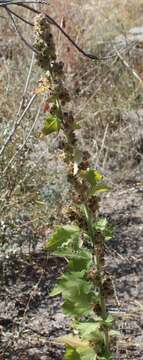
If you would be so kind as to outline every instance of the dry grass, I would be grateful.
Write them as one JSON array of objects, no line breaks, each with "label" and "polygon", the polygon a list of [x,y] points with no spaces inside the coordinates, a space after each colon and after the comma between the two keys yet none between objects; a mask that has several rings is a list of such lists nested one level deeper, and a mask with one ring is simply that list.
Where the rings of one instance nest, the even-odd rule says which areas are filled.
[{"label": "dry grass", "polygon": [[[81,132],[81,142],[84,147],[86,146],[93,152],[93,162],[99,164],[107,170],[117,172],[117,177],[122,171],[122,178],[128,176],[131,170],[131,166],[137,164],[136,159],[141,160],[142,156],[138,146],[139,138],[134,136],[135,133],[139,134],[140,125],[142,116],[140,110],[142,103],[142,83],[134,75],[134,68],[139,78],[142,78],[142,66],[143,62],[139,51],[134,58],[134,53],[127,54],[123,52],[123,57],[129,66],[128,69],[122,61],[114,59],[106,62],[93,63],[82,58],[77,63],[77,54],[71,50],[74,56],[72,66],[70,70],[69,85],[70,86],[72,76],[73,82],[73,102],[75,105],[75,112],[77,117],[83,119],[85,130]],[[105,45],[109,43],[120,35],[126,35],[131,28],[142,25],[143,1],[138,1],[136,4],[132,1],[119,1],[115,0],[103,1],[91,1],[79,1],[78,3],[72,2],[72,9],[76,9],[76,13],[74,20],[76,27],[79,31],[77,35],[73,32],[74,37],[84,49],[100,55],[101,48],[99,44]],[[138,115],[134,114],[139,110]],[[80,93],[80,97],[75,95]]]}]

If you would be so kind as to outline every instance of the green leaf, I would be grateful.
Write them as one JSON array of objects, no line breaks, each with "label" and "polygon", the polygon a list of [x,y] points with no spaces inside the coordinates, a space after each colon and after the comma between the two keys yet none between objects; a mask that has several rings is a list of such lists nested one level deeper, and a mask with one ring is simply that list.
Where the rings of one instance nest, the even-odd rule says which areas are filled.
[{"label": "green leaf", "polygon": [[60,249],[54,252],[53,254],[56,256],[64,257],[68,259],[69,261],[69,262],[68,266],[70,270],[78,271],[82,271],[83,269],[87,269],[91,267],[93,261],[92,259],[92,255],[90,251],[86,249],[78,249],[80,250],[76,252],[71,248],[67,248],[69,249]]},{"label": "green leaf", "polygon": [[57,285],[56,285],[52,291],[50,292],[49,296],[53,297],[56,296],[60,295],[62,292],[61,287]]},{"label": "green leaf", "polygon": [[98,171],[94,169],[90,169],[85,172],[81,173],[82,176],[87,180],[90,185],[89,195],[94,196],[101,192],[105,192],[110,190],[110,187],[103,182],[103,175]]},{"label": "green leaf", "polygon": [[103,360],[113,360],[112,354],[110,353],[105,353],[104,356],[102,356],[98,359]]},{"label": "green leaf", "polygon": [[94,225],[94,229],[96,230],[100,230],[104,235],[105,240],[107,241],[111,239],[112,237],[112,229],[108,224],[108,222],[106,218],[102,217],[98,219]]},{"label": "green leaf", "polygon": [[64,248],[57,250],[53,252],[53,255],[59,257],[63,257],[69,259],[76,258],[77,256],[75,252],[73,252],[72,248],[66,249],[62,249]]},{"label": "green leaf", "polygon": [[71,295],[75,296],[77,293],[77,296],[79,292],[82,291],[82,287],[84,290],[84,292],[90,292],[91,288],[92,285],[87,281],[83,279],[84,275],[84,271],[80,271],[82,272],[67,272],[61,276],[61,277],[56,285],[54,289],[50,295],[53,296],[58,295],[56,294],[62,293],[63,297],[66,299],[71,299]]},{"label": "green leaf", "polygon": [[64,360],[96,360],[97,358],[97,356],[94,349],[93,348],[89,346],[89,342],[84,340],[84,341],[77,336],[75,336],[70,334],[68,335],[62,336],[56,339],[57,344],[61,343],[65,345],[66,347],[66,352],[64,356]]},{"label": "green leaf", "polygon": [[88,316],[93,314],[92,307],[92,299],[90,295],[91,294],[87,294],[81,295],[81,294],[76,297],[74,297],[71,301],[69,300],[64,301],[63,307],[64,313],[68,315],[77,319],[81,317],[82,316]]},{"label": "green leaf", "polygon": [[113,232],[112,228],[108,226],[105,230],[104,233],[105,240],[107,241],[111,240],[113,236]]},{"label": "green leaf", "polygon": [[66,349],[66,353],[64,355],[64,360],[81,360],[80,356],[77,352],[76,349],[73,348],[69,346],[67,346]]},{"label": "green leaf", "polygon": [[59,131],[61,126],[61,122],[59,118],[55,115],[49,115],[46,119],[44,125],[43,130],[42,128],[42,132],[44,135],[48,135],[54,132],[55,132]]},{"label": "green leaf", "polygon": [[92,254],[87,250],[82,250],[75,255],[76,256],[72,258],[69,263],[69,269],[73,271],[80,271],[84,270],[86,271],[91,267],[92,263]]},{"label": "green leaf", "polygon": [[95,300],[95,295],[92,288],[93,287],[92,283],[91,283],[85,279],[84,278],[85,272],[84,270],[80,272],[73,272],[64,274],[60,279],[54,289],[50,294],[50,296],[54,296],[60,294],[62,294],[64,299],[63,310],[64,308],[65,313],[73,317],[78,317],[83,315],[85,316],[93,313],[92,305]]},{"label": "green leaf", "polygon": [[109,330],[109,336],[112,337],[119,337],[120,336],[120,332],[115,330]]},{"label": "green leaf", "polygon": [[49,239],[45,247],[46,250],[53,251],[57,250],[57,249],[62,247],[69,246],[69,244],[73,245],[76,249],[76,246],[78,249],[79,240],[80,230],[78,226],[70,225],[66,225],[64,226],[58,227],[57,231],[54,233],[51,239]]},{"label": "green leaf", "polygon": [[79,353],[80,357],[81,360],[97,360],[97,355],[95,351],[92,347],[89,347],[85,348],[77,348],[77,352]]},{"label": "green leaf", "polygon": [[108,328],[112,327],[114,319],[113,318],[111,314],[109,314],[106,319],[105,321],[104,319],[104,326],[105,324]]},{"label": "green leaf", "polygon": [[76,122],[78,123],[76,123],[73,125],[73,129],[77,130],[80,129],[81,129],[81,127],[80,123]]},{"label": "green leaf", "polygon": [[55,342],[58,344],[64,344],[65,346],[69,346],[73,348],[74,349],[79,347],[82,348],[87,348],[89,346],[89,342],[87,341],[83,341],[82,339],[75,335],[71,334],[66,334],[68,335],[64,335],[59,337],[55,339]]},{"label": "green leaf", "polygon": [[86,179],[90,184],[92,187],[96,185],[97,185],[97,183],[103,179],[103,178],[102,174],[94,169],[90,169],[86,171]]},{"label": "green leaf", "polygon": [[87,205],[81,204],[80,209],[88,225],[90,222],[90,214],[87,207],[85,206]]},{"label": "green leaf", "polygon": [[70,271],[74,271],[79,272],[83,270],[87,271],[92,265],[93,263],[92,254],[86,249],[87,250],[82,250],[82,249],[77,252],[72,252],[74,251],[70,248],[68,249],[63,249],[56,251],[54,251],[53,255],[61,257],[63,257],[69,260],[68,267]]},{"label": "green leaf", "polygon": [[110,190],[111,188],[107,185],[104,183],[102,182],[97,184],[93,186],[92,187],[90,191],[89,190],[89,195],[94,196],[95,196],[99,193],[106,192]]},{"label": "green leaf", "polygon": [[80,335],[81,335],[83,339],[92,340],[96,338],[97,329],[98,330],[99,330],[101,325],[99,321],[90,322],[88,321],[86,322],[80,322],[75,325],[75,327],[78,331],[79,329]]},{"label": "green leaf", "polygon": [[106,228],[108,224],[108,222],[106,218],[104,217],[102,217],[98,219],[94,226],[95,229],[97,230],[104,231]]}]

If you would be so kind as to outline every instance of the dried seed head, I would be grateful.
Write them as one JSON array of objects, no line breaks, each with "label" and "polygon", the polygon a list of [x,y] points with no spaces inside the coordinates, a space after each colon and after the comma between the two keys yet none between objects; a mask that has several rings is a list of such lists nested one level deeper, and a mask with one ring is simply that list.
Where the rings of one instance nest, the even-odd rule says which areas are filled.
[{"label": "dried seed head", "polygon": [[65,125],[69,126],[73,125],[74,121],[74,117],[72,111],[68,111],[70,112],[64,112],[63,114],[63,118],[65,126],[67,126]]},{"label": "dried seed head", "polygon": [[39,65],[43,68],[47,70],[49,67],[49,65],[51,62],[56,60],[56,55],[55,46],[52,33],[51,32],[50,26],[47,20],[46,15],[42,14],[41,14],[37,16],[36,15],[34,27],[35,37],[34,46],[37,51],[38,49],[39,54],[37,54],[37,58],[38,64]]},{"label": "dried seed head", "polygon": [[53,62],[51,65],[52,72],[54,76],[54,78],[58,78],[59,79],[64,77],[64,71],[63,73],[64,64],[61,60],[60,62]]},{"label": "dried seed head", "polygon": [[92,197],[88,200],[88,205],[91,211],[94,213],[98,212],[99,208],[99,206],[100,198],[94,196]]},{"label": "dried seed head", "polygon": [[50,113],[54,115],[56,114],[58,110],[56,104],[52,104],[52,106],[50,108]]},{"label": "dried seed head", "polygon": [[112,282],[110,277],[107,277],[104,281],[104,285],[103,283],[105,294],[106,292],[106,297],[108,295],[109,296],[113,296],[114,295],[114,291]]},{"label": "dried seed head", "polygon": [[78,165],[79,170],[84,170],[84,171],[88,169],[89,167],[89,161],[87,160],[83,160],[79,165],[79,167]]},{"label": "dried seed head", "polygon": [[97,273],[97,269],[93,267],[93,268],[90,269],[87,274],[87,279],[90,280],[95,281],[96,279]]},{"label": "dried seed head", "polygon": [[54,83],[54,92],[59,99],[60,99],[61,103],[63,106],[68,102],[70,101],[70,96],[68,90],[65,88],[63,83],[62,80],[56,80]]},{"label": "dried seed head", "polygon": [[83,156],[83,161],[85,161],[89,160],[91,156],[89,152],[87,151],[83,151],[82,158]]}]

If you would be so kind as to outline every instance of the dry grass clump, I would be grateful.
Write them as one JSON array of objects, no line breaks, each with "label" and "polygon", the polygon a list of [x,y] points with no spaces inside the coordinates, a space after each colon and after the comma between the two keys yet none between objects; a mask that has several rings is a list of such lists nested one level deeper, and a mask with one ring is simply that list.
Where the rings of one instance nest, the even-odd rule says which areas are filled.
[{"label": "dry grass clump", "polygon": [[[108,170],[117,171],[117,177],[122,171],[122,177],[128,176],[132,167],[142,160],[141,147],[137,145],[142,141],[138,137],[142,115],[140,111],[142,104],[142,76],[143,54],[141,50],[135,47],[136,40],[129,44],[129,52],[125,45],[125,39],[118,47],[121,51],[121,58],[115,56],[114,58],[107,61],[94,63],[80,57],[80,61],[77,62],[77,55],[71,50],[73,54],[73,61],[69,75],[69,86],[72,86],[73,92],[73,102],[76,116],[83,119],[86,131],[81,132],[81,143],[83,147],[92,148],[93,156],[93,162],[98,164]],[[138,1],[136,4],[132,1],[121,1],[115,0],[103,1],[96,1],[90,0],[76,3],[72,1],[72,8],[77,10],[74,19],[76,23],[76,29],[79,29],[77,38],[73,28],[71,29],[71,33],[78,41],[81,46],[85,49],[100,56],[101,54],[106,55],[110,44],[110,50],[113,49],[113,40],[117,46],[121,35],[124,40],[127,36],[129,30],[138,26],[142,26],[142,18],[143,6],[142,1]],[[70,11],[67,18],[69,23],[70,17]],[[58,5],[56,1],[52,5]],[[136,136],[132,135],[136,132]]]},{"label": "dry grass clump", "polygon": [[[80,117],[84,123],[84,130],[82,131],[81,138],[82,146],[92,149],[94,163],[98,164],[107,170],[122,171],[125,176],[125,170],[130,171],[131,164],[135,163],[135,156],[137,151],[136,146],[138,139],[140,125],[141,111],[137,118],[136,112],[138,115],[142,102],[142,87],[134,77],[132,73],[125,68],[121,61],[111,61],[107,64],[98,64],[90,67],[90,72],[86,72],[78,84],[78,92],[81,88],[81,100],[78,104],[77,117]],[[84,90],[82,84],[86,82],[88,77],[88,84]],[[136,140],[134,135],[132,134],[136,133]],[[132,119],[135,118],[135,123]],[[139,116],[139,122],[137,120]]]},{"label": "dry grass clump", "polygon": [[89,47],[92,43],[93,49],[96,48],[96,44],[101,41],[101,42],[110,40],[119,34],[124,33],[132,27],[142,25],[142,21],[143,5],[142,0],[135,2],[132,0],[106,0],[108,1],[102,0],[97,1],[91,0],[87,1],[83,0],[79,9],[80,24],[83,24],[84,31],[82,34],[82,40],[84,45],[88,40]]}]

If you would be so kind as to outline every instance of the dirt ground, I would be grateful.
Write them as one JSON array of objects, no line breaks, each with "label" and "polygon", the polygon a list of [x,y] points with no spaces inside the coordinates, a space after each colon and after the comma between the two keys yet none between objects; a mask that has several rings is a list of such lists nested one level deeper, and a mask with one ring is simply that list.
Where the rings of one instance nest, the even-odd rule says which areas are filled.
[{"label": "dirt ground", "polygon": [[120,319],[117,326],[121,333],[118,343],[116,355],[115,359],[124,359],[128,360],[143,359],[143,317],[142,313],[143,307],[143,264],[142,266],[143,253],[143,181],[139,181],[129,178],[124,186],[123,184],[118,185],[111,195],[107,195],[103,205],[102,210],[107,216],[113,225],[114,227],[114,236],[112,241],[108,244],[107,253],[107,260],[109,272],[112,276],[115,289],[114,290],[117,308],[115,306],[115,313]]},{"label": "dirt ground", "polygon": [[[34,254],[19,256],[15,255],[11,256],[7,256],[1,255],[0,262],[0,340],[1,344],[0,349],[0,360],[4,360],[8,359],[15,360],[42,360],[63,359],[63,355],[64,349],[55,345],[54,340],[55,337],[69,331],[69,321],[63,314],[60,306],[62,301],[59,297],[51,298],[48,295],[58,275],[64,268],[64,262],[56,258],[48,258],[46,253],[40,251]],[[106,249],[107,259],[107,267],[112,276],[114,287],[114,298],[109,305],[110,310],[113,315],[116,314],[119,319],[117,327],[120,331],[121,335],[118,340],[114,359],[118,360],[143,359],[143,317],[142,313],[143,305],[143,268],[142,264],[143,252],[143,181],[130,178],[123,184],[117,184],[112,192],[106,195],[102,202],[102,213],[108,217],[109,221],[114,227],[114,236],[112,241],[108,245]]]}]

